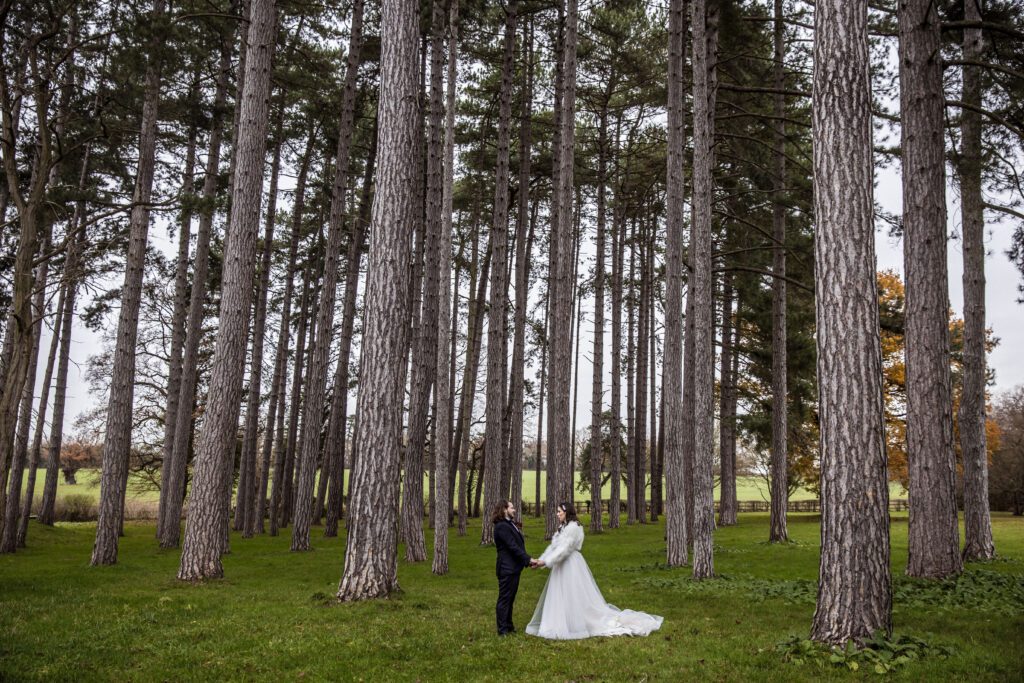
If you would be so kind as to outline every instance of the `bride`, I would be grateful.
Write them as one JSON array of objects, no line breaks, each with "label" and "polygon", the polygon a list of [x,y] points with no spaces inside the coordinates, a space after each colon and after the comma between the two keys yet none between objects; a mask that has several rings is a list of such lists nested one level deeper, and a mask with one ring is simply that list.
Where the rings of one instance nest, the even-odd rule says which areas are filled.
[{"label": "bride", "polygon": [[664,617],[631,610],[621,610],[605,601],[580,551],[584,537],[583,529],[578,520],[572,502],[559,504],[557,512],[559,526],[548,547],[534,565],[551,568],[551,573],[541,594],[533,617],[526,629],[527,634],[549,639],[580,639],[597,636],[636,635],[645,636],[660,628]]}]

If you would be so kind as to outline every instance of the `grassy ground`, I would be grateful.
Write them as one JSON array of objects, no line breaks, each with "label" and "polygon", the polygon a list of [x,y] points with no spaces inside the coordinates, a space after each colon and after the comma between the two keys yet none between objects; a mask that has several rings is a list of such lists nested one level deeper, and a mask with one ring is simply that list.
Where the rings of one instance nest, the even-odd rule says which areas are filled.
[{"label": "grassy ground", "polygon": [[[400,594],[389,600],[339,606],[332,601],[342,569],[344,538],[324,539],[314,530],[314,552],[290,554],[288,535],[232,540],[232,552],[225,560],[226,579],[203,585],[183,585],[174,579],[179,553],[156,549],[152,526],[129,525],[118,566],[88,568],[94,525],[32,526],[29,548],[0,558],[0,680],[536,680],[787,680],[860,679],[875,675],[834,666],[785,662],[775,645],[793,635],[806,636],[813,612],[819,529],[815,515],[790,515],[791,545],[767,545],[767,516],[742,514],[739,526],[716,531],[716,568],[721,578],[694,584],[686,569],[664,569],[663,524],[620,529],[588,536],[583,552],[609,603],[664,615],[664,628],[650,637],[551,642],[522,635],[499,641],[494,633],[493,605],[496,594],[493,548],[479,547],[477,526],[465,538],[451,537],[450,575],[435,578],[428,563],[399,563]],[[948,659],[932,658],[911,662],[891,675],[900,680],[1023,680],[1024,664],[1024,520],[996,514],[992,523],[1002,561],[972,566],[956,588],[924,588],[901,577],[906,558],[906,516],[894,517],[892,529],[896,632],[954,650]],[[520,630],[527,624],[545,578],[544,569],[525,572],[514,615]],[[540,525],[527,519],[527,549],[537,555],[544,547]]]},{"label": "grassy ground", "polygon": [[[65,484],[61,475],[58,480],[58,499],[71,495],[82,495],[98,501],[99,495],[99,471],[92,469],[79,470],[76,476],[78,482],[75,486]],[[766,481],[759,477],[738,477],[737,482],[737,499],[741,501],[769,501],[769,494]],[[130,500],[145,503],[153,503],[159,501],[159,493],[154,490],[139,490],[144,481],[138,478],[133,478],[130,483],[128,494]],[[536,472],[532,470],[523,470],[523,500],[532,503],[536,497]],[[812,491],[801,488],[794,492],[790,499],[795,501],[816,499],[817,495]],[[890,499],[902,499],[907,497],[906,491],[898,483],[890,483]],[[42,494],[44,476],[37,477],[35,500],[40,501]],[[541,499],[545,500],[546,490],[546,472],[541,472]],[[610,498],[611,484],[606,482],[602,491],[602,499]],[[716,486],[714,498],[718,499],[719,490]],[[348,480],[348,471],[346,471],[346,483]],[[428,480],[424,477],[425,487]]]}]

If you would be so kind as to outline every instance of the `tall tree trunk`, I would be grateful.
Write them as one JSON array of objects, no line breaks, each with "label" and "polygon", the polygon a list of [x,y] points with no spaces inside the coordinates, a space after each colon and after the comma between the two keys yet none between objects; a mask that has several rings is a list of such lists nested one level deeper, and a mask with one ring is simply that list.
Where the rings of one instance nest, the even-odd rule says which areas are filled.
[{"label": "tall tree trunk", "polygon": [[267,497],[271,468],[275,468],[275,483],[279,482],[282,464],[278,464],[275,456],[279,453],[283,455],[283,448],[273,446],[281,442],[284,408],[284,399],[286,395],[288,343],[298,248],[301,236],[307,181],[316,139],[316,127],[311,125],[304,154],[301,158],[294,194],[287,273],[282,301],[282,309],[274,365],[274,371],[270,394],[266,429],[263,437],[260,478],[254,514],[246,519],[245,535],[250,536],[264,531],[264,518],[267,511]]},{"label": "tall tree trunk", "polygon": [[686,176],[684,157],[686,153],[686,76],[686,40],[689,0],[672,0],[669,7],[668,50],[668,182],[666,190],[665,253],[665,356],[661,388],[665,403],[665,414],[661,421],[665,431],[665,521],[666,563],[671,567],[681,567],[687,563],[688,535],[685,484],[686,460],[684,442],[685,430],[682,401],[683,387],[683,241]]},{"label": "tall tree trunk", "polygon": [[633,423],[635,432],[633,466],[631,473],[631,498],[635,498],[635,521],[646,524],[646,489],[643,475],[645,459],[647,455],[647,401],[648,393],[647,374],[648,368],[650,300],[649,293],[652,275],[648,268],[648,253],[650,246],[647,241],[646,229],[641,220],[638,237],[638,251],[640,279],[637,305],[636,368],[635,409]]},{"label": "tall tree trunk", "polygon": [[[460,468],[468,467],[470,454],[470,429],[472,422],[473,400],[476,390],[482,342],[484,304],[491,260],[490,252],[486,252],[477,283],[477,295],[469,304],[470,325],[467,355],[462,390],[459,423],[456,427],[455,442],[460,462]],[[460,494],[459,535],[465,535],[465,517],[469,512],[468,504],[463,506],[462,494],[470,495],[464,485]],[[460,483],[465,484],[467,480],[460,470]]]},{"label": "tall tree trunk", "polygon": [[352,473],[345,566],[337,597],[344,601],[386,597],[397,588],[397,521],[399,498],[399,472],[404,384],[402,380],[407,342],[407,253],[414,210],[413,184],[418,181],[418,167],[410,162],[408,151],[418,142],[415,133],[419,116],[417,97],[418,87],[416,65],[418,4],[407,0],[384,0],[381,9],[381,62],[379,164],[376,194],[372,212],[369,269],[365,300],[365,316],[358,404],[360,452]]},{"label": "tall tree trunk", "polygon": [[[457,86],[457,67],[459,30],[458,19],[459,5],[458,0],[450,2],[448,21],[448,58],[447,62],[442,170],[441,232],[438,252],[439,296],[435,402],[434,475],[434,541],[432,571],[436,576],[448,573],[449,479],[452,444],[451,399],[450,366],[452,358],[452,278],[452,213],[454,182],[454,132]],[[438,92],[434,92],[432,84],[431,100],[432,116],[434,107],[441,108],[439,83]],[[439,16],[444,4],[439,0],[434,1],[435,21]]]},{"label": "tall tree trunk", "polygon": [[507,347],[507,315],[508,283],[505,265],[507,258],[510,149],[511,99],[515,49],[515,34],[518,4],[517,0],[510,0],[506,9],[501,78],[495,178],[495,192],[490,237],[490,250],[492,262],[488,322],[485,437],[487,453],[484,472],[485,513],[482,520],[481,544],[493,543],[493,526],[490,520],[490,512],[499,500],[507,499],[508,493],[502,486],[502,467],[507,458],[505,454],[507,444],[503,437],[503,432],[506,401]]},{"label": "tall tree trunk", "polygon": [[[281,162],[283,115],[283,106],[273,133],[274,147],[273,160],[271,164],[267,211],[260,261],[255,308],[253,316],[252,347],[240,462],[238,487],[233,527],[235,531],[243,531],[247,529],[246,519],[253,516],[258,482],[256,468],[257,436],[263,373],[263,362],[268,293],[270,281],[271,259],[273,251],[279,175]],[[251,537],[252,533],[245,532],[244,537]]]},{"label": "tall tree trunk", "polygon": [[521,95],[518,154],[519,158],[516,239],[516,293],[513,332],[513,347],[510,382],[511,409],[509,431],[509,455],[511,463],[511,477],[510,500],[516,504],[516,519],[521,521],[525,386],[525,338],[532,251],[537,219],[538,202],[531,203],[530,182],[531,167],[533,74],[533,29],[532,20],[523,23],[523,57],[526,79]]},{"label": "tall tree trunk", "polygon": [[900,0],[898,12],[904,220],[904,264],[906,275],[905,323],[907,416],[907,458],[909,465],[909,517],[907,574],[918,578],[942,578],[962,573],[955,491],[955,465],[949,361],[948,293],[945,189],[944,106],[941,51],[941,26],[937,9],[931,0]]},{"label": "tall tree trunk", "polygon": [[876,285],[872,187],[873,173],[867,1],[818,0],[815,9],[813,104],[813,151],[816,229],[815,238],[815,268],[822,501],[821,551],[817,605],[811,629],[812,639],[841,647],[850,639],[862,643],[876,632],[892,633],[887,470],[884,437],[881,353]]},{"label": "tall tree trunk", "polygon": [[[32,335],[32,347],[24,385],[19,417],[11,463],[7,497],[4,503],[2,533],[0,537],[0,553],[14,553],[17,547],[17,533],[20,511],[21,493],[28,450],[33,401],[37,375],[41,330],[45,313],[45,297],[48,278],[49,261],[45,260],[36,267],[33,302],[33,324],[37,329]],[[43,239],[43,252],[47,250],[49,240]],[[56,323],[54,327],[54,335],[57,329]]]},{"label": "tall tree trunk", "polygon": [[288,404],[289,409],[287,434],[281,433],[279,446],[276,450],[270,508],[270,536],[277,536],[280,526],[286,526],[288,522],[288,504],[292,479],[294,453],[296,446],[300,408],[302,399],[303,371],[306,358],[306,346],[309,318],[310,303],[313,296],[313,264],[307,261],[304,271],[296,344],[292,372],[292,379]]},{"label": "tall tree trunk", "polygon": [[774,122],[773,157],[773,203],[772,320],[772,383],[770,489],[771,500],[769,542],[788,542],[787,519],[788,487],[787,454],[787,414],[788,410],[787,389],[786,268],[786,218],[783,198],[786,183],[785,132],[785,103],[782,91],[785,85],[785,44],[783,8],[783,0],[774,0],[774,86],[777,91],[773,97]]},{"label": "tall tree trunk", "polygon": [[550,297],[545,303],[544,334],[541,344],[542,357],[541,361],[540,384],[538,407],[538,428],[536,445],[535,476],[535,517],[540,517],[542,512],[541,496],[542,492],[541,487],[544,433],[544,402],[546,394],[548,346]]},{"label": "tall tree trunk", "polygon": [[[648,271],[650,275],[648,328],[649,352],[648,356],[649,374],[649,412],[650,416],[649,447],[649,470],[644,470],[641,462],[640,481],[644,488],[648,471],[651,479],[650,490],[650,521],[654,523],[658,519],[660,495],[660,480],[658,471],[657,388],[656,374],[657,370],[657,324],[656,305],[658,284],[655,267],[656,222],[651,220],[648,251]],[[645,521],[646,517],[642,517],[640,521]]]},{"label": "tall tree trunk", "polygon": [[183,352],[178,414],[175,420],[174,446],[168,479],[166,483],[167,495],[159,512],[162,532],[160,540],[160,548],[177,548],[180,539],[182,507],[186,489],[187,463],[192,440],[195,397],[198,380],[198,360],[205,306],[214,215],[214,202],[217,195],[224,119],[226,114],[228,81],[230,73],[233,37],[230,31],[225,30],[222,36],[218,76],[214,98],[199,222],[184,348]]},{"label": "tall tree trunk", "polygon": [[309,531],[312,517],[313,489],[323,421],[323,406],[326,387],[330,345],[334,330],[334,315],[340,254],[344,235],[345,204],[348,182],[348,169],[353,133],[357,77],[362,49],[363,0],[354,0],[345,81],[343,86],[338,144],[335,161],[335,174],[329,218],[328,235],[323,267],[323,280],[317,320],[317,336],[313,343],[304,404],[303,431],[303,449],[300,455],[298,483],[295,498],[291,545],[291,551],[310,550]]},{"label": "tall tree trunk", "polygon": [[357,300],[360,267],[365,240],[366,229],[369,225],[373,183],[376,161],[378,128],[376,118],[368,156],[365,166],[360,199],[359,213],[352,232],[348,250],[345,295],[337,371],[334,380],[330,423],[325,451],[330,462],[328,498],[326,508],[325,537],[336,537],[338,523],[343,511],[346,451],[355,451],[349,446],[347,438],[349,369]]},{"label": "tall tree trunk", "polygon": [[275,0],[252,0],[245,79],[236,155],[236,177],[226,248],[218,336],[213,358],[207,405],[202,429],[197,440],[192,493],[178,576],[179,580],[195,581],[223,576],[221,557],[227,507],[223,499],[225,472],[232,465],[241,397],[256,256],[256,242],[264,169],[270,76],[276,26]]},{"label": "tall tree trunk", "polygon": [[[28,187],[23,188],[15,156],[11,151],[18,149],[18,131],[23,99],[22,93],[29,54],[35,59],[41,44],[49,38],[39,35],[39,41],[26,39],[25,45],[33,47],[20,51],[19,63],[9,70],[15,73],[14,96],[11,91],[7,64],[0,75],[0,142],[5,150],[2,161],[9,199],[13,199],[18,218],[18,234],[11,288],[11,304],[5,325],[3,346],[0,352],[0,511],[5,509],[8,475],[13,454],[18,413],[34,347],[33,337],[37,332],[33,309],[34,274],[33,267],[37,251],[43,241],[40,226],[44,218],[45,193],[53,174],[53,144],[49,114],[51,91],[49,82],[34,83],[36,130]],[[7,32],[6,17],[11,5],[7,3],[0,13],[0,45],[5,41]]]},{"label": "tall tree trunk", "polygon": [[599,533],[602,529],[601,489],[603,452],[602,437],[603,412],[602,408],[604,360],[604,322],[605,253],[607,170],[608,106],[615,83],[612,76],[608,82],[599,119],[596,234],[596,257],[594,283],[593,373],[591,403],[590,452],[590,484],[592,507],[590,529]]},{"label": "tall tree trunk", "polygon": [[736,353],[733,342],[733,306],[734,292],[731,272],[727,270],[723,275],[721,378],[720,400],[719,404],[720,424],[719,452],[720,458],[720,481],[719,526],[731,526],[737,524],[737,504],[735,458],[735,416],[734,412],[736,389],[736,375],[734,371],[734,357]]},{"label": "tall tree trunk", "polygon": [[64,325],[65,311],[69,305],[70,293],[73,281],[69,276],[68,266],[71,262],[70,256],[65,267],[65,282],[58,301],[48,357],[36,419],[32,443],[29,452],[28,473],[22,507],[17,526],[16,543],[17,547],[25,547],[28,523],[32,508],[38,468],[48,405],[49,396],[58,349],[63,350],[65,333]]},{"label": "tall tree trunk", "polygon": [[[963,559],[968,560],[988,560],[995,556],[989,508],[985,394],[986,372],[985,337],[985,269],[984,214],[981,178],[982,166],[982,138],[981,113],[964,107],[961,113],[961,149],[958,166],[963,244],[964,339],[963,382],[959,414],[959,432],[964,471],[964,540]],[[962,77],[962,101],[979,109],[982,105],[982,76],[977,66],[964,65]],[[981,29],[964,29],[962,53],[965,61],[981,61],[983,48]],[[964,0],[964,20],[981,22],[980,0]]]},{"label": "tall tree trunk", "polygon": [[682,405],[683,443],[683,504],[686,517],[685,521],[688,544],[692,547],[694,536],[694,464],[696,457],[694,442],[694,293],[694,279],[692,265],[692,221],[691,224],[691,237],[687,252],[688,261],[685,265],[686,271],[686,297],[684,321],[683,361],[684,359]]},{"label": "tall tree trunk", "polygon": [[[180,394],[182,358],[188,309],[188,273],[189,251],[194,202],[196,151],[198,134],[198,127],[194,123],[190,126],[185,167],[182,177],[182,209],[179,223],[178,250],[175,264],[174,297],[171,325],[171,345],[169,351],[165,414],[160,483],[160,502],[158,510],[165,509],[168,490],[167,485],[173,456],[175,429]],[[189,100],[193,106],[198,106],[198,87],[194,84]],[[156,535],[158,541],[162,534],[162,520],[158,515]]]},{"label": "tall tree trunk", "polygon": [[553,532],[554,508],[557,503],[572,499],[572,480],[570,444],[570,394],[572,341],[569,335],[572,323],[572,259],[575,122],[576,105],[577,37],[578,13],[576,0],[567,0],[565,14],[562,98],[558,125],[560,130],[558,166],[558,222],[554,232],[557,252],[552,290],[552,321],[550,379],[549,420],[551,436],[548,449],[549,477],[549,530]]},{"label": "tall tree trunk", "polygon": [[441,234],[442,170],[442,84],[444,8],[434,1],[430,35],[429,130],[426,148],[426,191],[424,196],[422,305],[419,323],[414,341],[408,440],[406,444],[401,527],[406,545],[406,561],[419,562],[427,559],[423,526],[424,511],[423,494],[423,480],[431,391],[440,376],[437,372],[437,348],[439,329],[439,253]]},{"label": "tall tree trunk", "polygon": [[635,474],[636,443],[637,439],[635,398],[636,352],[634,315],[639,312],[636,278],[636,258],[637,240],[635,221],[631,221],[629,281],[629,309],[627,314],[626,371],[626,421],[627,433],[625,477],[627,524],[631,525],[636,522],[637,510]]},{"label": "tall tree trunk", "polygon": [[[149,207],[154,177],[161,74],[160,54],[164,33],[157,28],[150,47],[151,58],[146,71],[137,172],[133,195],[124,283],[121,292],[121,304],[114,355],[103,452],[100,495],[96,535],[91,560],[92,566],[116,564],[123,513],[123,501],[128,469],[132,435],[136,345],[149,221]],[[154,23],[164,20],[166,0],[155,0],[151,12]]]},{"label": "tall tree trunk", "polygon": [[693,575],[696,580],[714,576],[713,553],[714,509],[713,500],[713,404],[714,378],[712,265],[713,153],[715,97],[714,72],[717,57],[717,0],[695,0],[693,5],[694,143],[693,193],[694,219],[691,255],[693,270],[693,354],[694,458]]},{"label": "tall tree trunk", "polygon": [[[612,231],[611,330],[611,381],[610,394],[611,414],[610,437],[610,472],[609,517],[608,528],[619,528],[621,480],[621,372],[622,350],[622,300],[624,253],[624,232],[623,209],[621,202],[621,191],[617,191],[613,210]],[[621,116],[617,116],[615,135],[615,177],[619,182],[618,153],[620,149],[619,140],[621,124]],[[621,188],[621,182],[616,186]]]}]

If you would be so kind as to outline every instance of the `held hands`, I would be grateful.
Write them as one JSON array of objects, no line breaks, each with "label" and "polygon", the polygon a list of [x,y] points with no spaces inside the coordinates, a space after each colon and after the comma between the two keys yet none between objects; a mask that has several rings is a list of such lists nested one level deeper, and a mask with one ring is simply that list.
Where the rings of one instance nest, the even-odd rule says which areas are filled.
[{"label": "held hands", "polygon": [[530,562],[529,567],[533,569],[546,566],[544,562],[540,560],[531,558]]}]

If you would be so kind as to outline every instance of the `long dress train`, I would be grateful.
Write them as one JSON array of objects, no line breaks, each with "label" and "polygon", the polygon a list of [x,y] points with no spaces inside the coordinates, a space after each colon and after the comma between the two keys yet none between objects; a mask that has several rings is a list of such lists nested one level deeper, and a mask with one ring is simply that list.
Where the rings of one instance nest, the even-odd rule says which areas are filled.
[{"label": "long dress train", "polygon": [[577,522],[570,522],[561,528],[553,537],[550,545],[539,558],[552,571],[539,598],[533,618],[526,628],[527,634],[549,639],[581,639],[590,637],[626,635],[645,636],[660,628],[664,617],[627,609],[622,610],[605,601],[580,551],[584,537],[583,527]]}]

